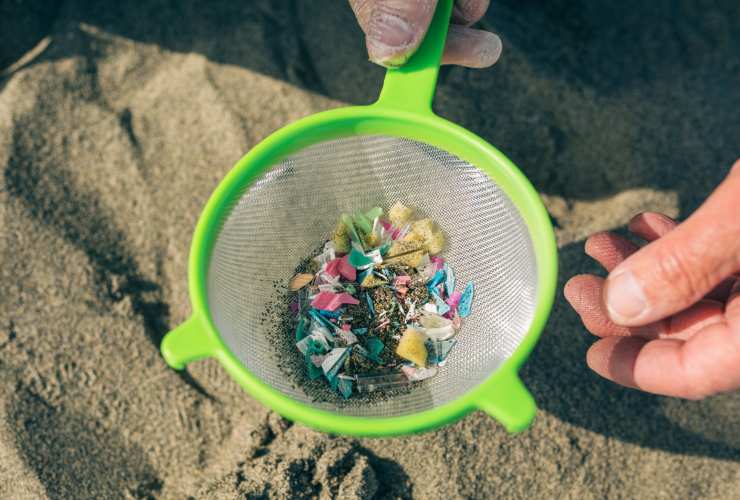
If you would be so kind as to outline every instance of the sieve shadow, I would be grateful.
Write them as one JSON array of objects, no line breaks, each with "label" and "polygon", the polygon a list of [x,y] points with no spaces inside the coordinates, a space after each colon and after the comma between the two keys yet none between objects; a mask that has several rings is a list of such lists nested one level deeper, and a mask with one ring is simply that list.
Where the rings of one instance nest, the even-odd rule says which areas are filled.
[{"label": "sieve shadow", "polygon": [[[740,77],[740,24],[730,22],[740,16],[740,4],[731,0],[714,2],[711,6],[689,0],[673,1],[497,0],[480,24],[501,34],[506,54],[493,69],[442,68],[436,111],[482,136],[505,152],[526,173],[540,191],[569,198],[596,199],[641,186],[679,192],[682,213],[689,213],[718,182],[737,155],[740,133],[740,88],[736,83]],[[53,42],[30,63],[80,55],[93,61],[104,54],[107,41],[87,28],[158,46],[169,51],[202,54],[213,62],[240,66],[340,101],[363,105],[374,100],[382,83],[383,70],[367,61],[363,38],[347,3],[329,0],[299,1],[208,2],[159,0],[106,2],[50,1],[39,5],[11,4],[0,18],[0,29],[12,43],[0,45],[0,68],[8,66],[47,35]],[[0,75],[0,87],[8,80]]]},{"label": "sieve shadow", "polygon": [[[699,401],[683,401],[655,396],[619,386],[599,377],[586,366],[585,355],[588,348],[595,340],[583,327],[578,316],[569,306],[562,295],[563,284],[573,275],[583,273],[600,273],[599,267],[584,254],[582,241],[561,248],[560,257],[561,272],[556,303],[548,325],[530,359],[523,370],[523,377],[541,409],[564,421],[606,436],[646,447],[684,454],[740,461],[740,428],[731,419],[740,398],[740,392]],[[714,426],[722,426],[728,424],[719,437],[706,437]],[[671,405],[680,418],[667,414],[667,405]]]}]

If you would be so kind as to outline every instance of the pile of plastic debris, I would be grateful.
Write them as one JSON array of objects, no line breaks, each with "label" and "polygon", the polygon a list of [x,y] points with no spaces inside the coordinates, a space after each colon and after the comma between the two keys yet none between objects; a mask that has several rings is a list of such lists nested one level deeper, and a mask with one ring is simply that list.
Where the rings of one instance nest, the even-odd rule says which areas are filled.
[{"label": "pile of plastic debris", "polygon": [[313,380],[324,377],[328,384],[346,399],[355,391],[361,393],[408,385],[435,376],[456,343],[455,336],[460,331],[462,319],[470,314],[474,283],[468,282],[463,291],[456,290],[454,271],[439,255],[445,244],[445,236],[431,219],[413,220],[413,210],[397,202],[386,214],[378,207],[351,215],[342,214],[330,240],[325,243],[321,252],[310,260],[307,271],[296,274],[289,283],[291,313],[294,318],[296,347],[303,356],[308,376]]}]

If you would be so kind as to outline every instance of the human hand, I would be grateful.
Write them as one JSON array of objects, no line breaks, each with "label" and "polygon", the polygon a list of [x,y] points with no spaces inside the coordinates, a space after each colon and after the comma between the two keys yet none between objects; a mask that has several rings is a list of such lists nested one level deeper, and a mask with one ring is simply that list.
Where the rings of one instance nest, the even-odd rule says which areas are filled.
[{"label": "human hand", "polygon": [[[437,4],[437,0],[348,0],[366,37],[366,44],[370,60],[383,66],[394,67],[403,65],[414,53],[422,41],[430,24]],[[483,68],[493,65],[501,54],[502,46],[500,38],[496,34],[468,27],[480,19],[488,8],[489,0],[455,0],[452,15],[452,23],[449,28],[442,64],[454,64],[474,68]]]},{"label": "human hand", "polygon": [[658,394],[694,399],[740,388],[740,278],[737,273],[740,269],[740,159],[729,175],[697,211],[680,225],[662,214],[646,213],[637,216],[629,223],[629,231],[650,243],[641,248],[625,238],[611,233],[599,233],[588,238],[584,250],[610,273],[607,279],[591,275],[574,276],[565,286],[565,296],[590,332],[601,338],[592,345],[587,354],[587,364],[598,374],[622,385]]}]

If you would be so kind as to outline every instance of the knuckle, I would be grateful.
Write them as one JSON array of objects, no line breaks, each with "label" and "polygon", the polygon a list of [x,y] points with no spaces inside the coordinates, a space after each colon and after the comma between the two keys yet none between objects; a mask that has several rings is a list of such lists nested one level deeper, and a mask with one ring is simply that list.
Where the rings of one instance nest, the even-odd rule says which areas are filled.
[{"label": "knuckle", "polygon": [[691,298],[700,296],[706,287],[708,280],[707,273],[703,273],[691,254],[684,250],[671,249],[660,253],[657,264],[657,272],[660,280],[664,286],[670,287],[677,291],[683,297]]}]

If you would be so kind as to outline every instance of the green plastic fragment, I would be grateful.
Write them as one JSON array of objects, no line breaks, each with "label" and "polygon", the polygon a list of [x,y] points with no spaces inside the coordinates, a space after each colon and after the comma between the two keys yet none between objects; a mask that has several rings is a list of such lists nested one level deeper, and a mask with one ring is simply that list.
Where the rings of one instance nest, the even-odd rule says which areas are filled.
[{"label": "green plastic fragment", "polygon": [[342,213],[340,219],[345,226],[346,226],[350,236],[350,239],[354,242],[362,246],[362,241],[358,234],[352,221],[352,217],[347,214]]},{"label": "green plastic fragment", "polygon": [[365,215],[369,220],[373,221],[377,218],[381,217],[383,213],[383,211],[381,207],[373,207],[373,208],[366,212]]},{"label": "green plastic fragment", "polygon": [[372,220],[369,220],[362,212],[356,211],[354,217],[354,221],[355,225],[363,234],[367,235],[372,232]]}]

